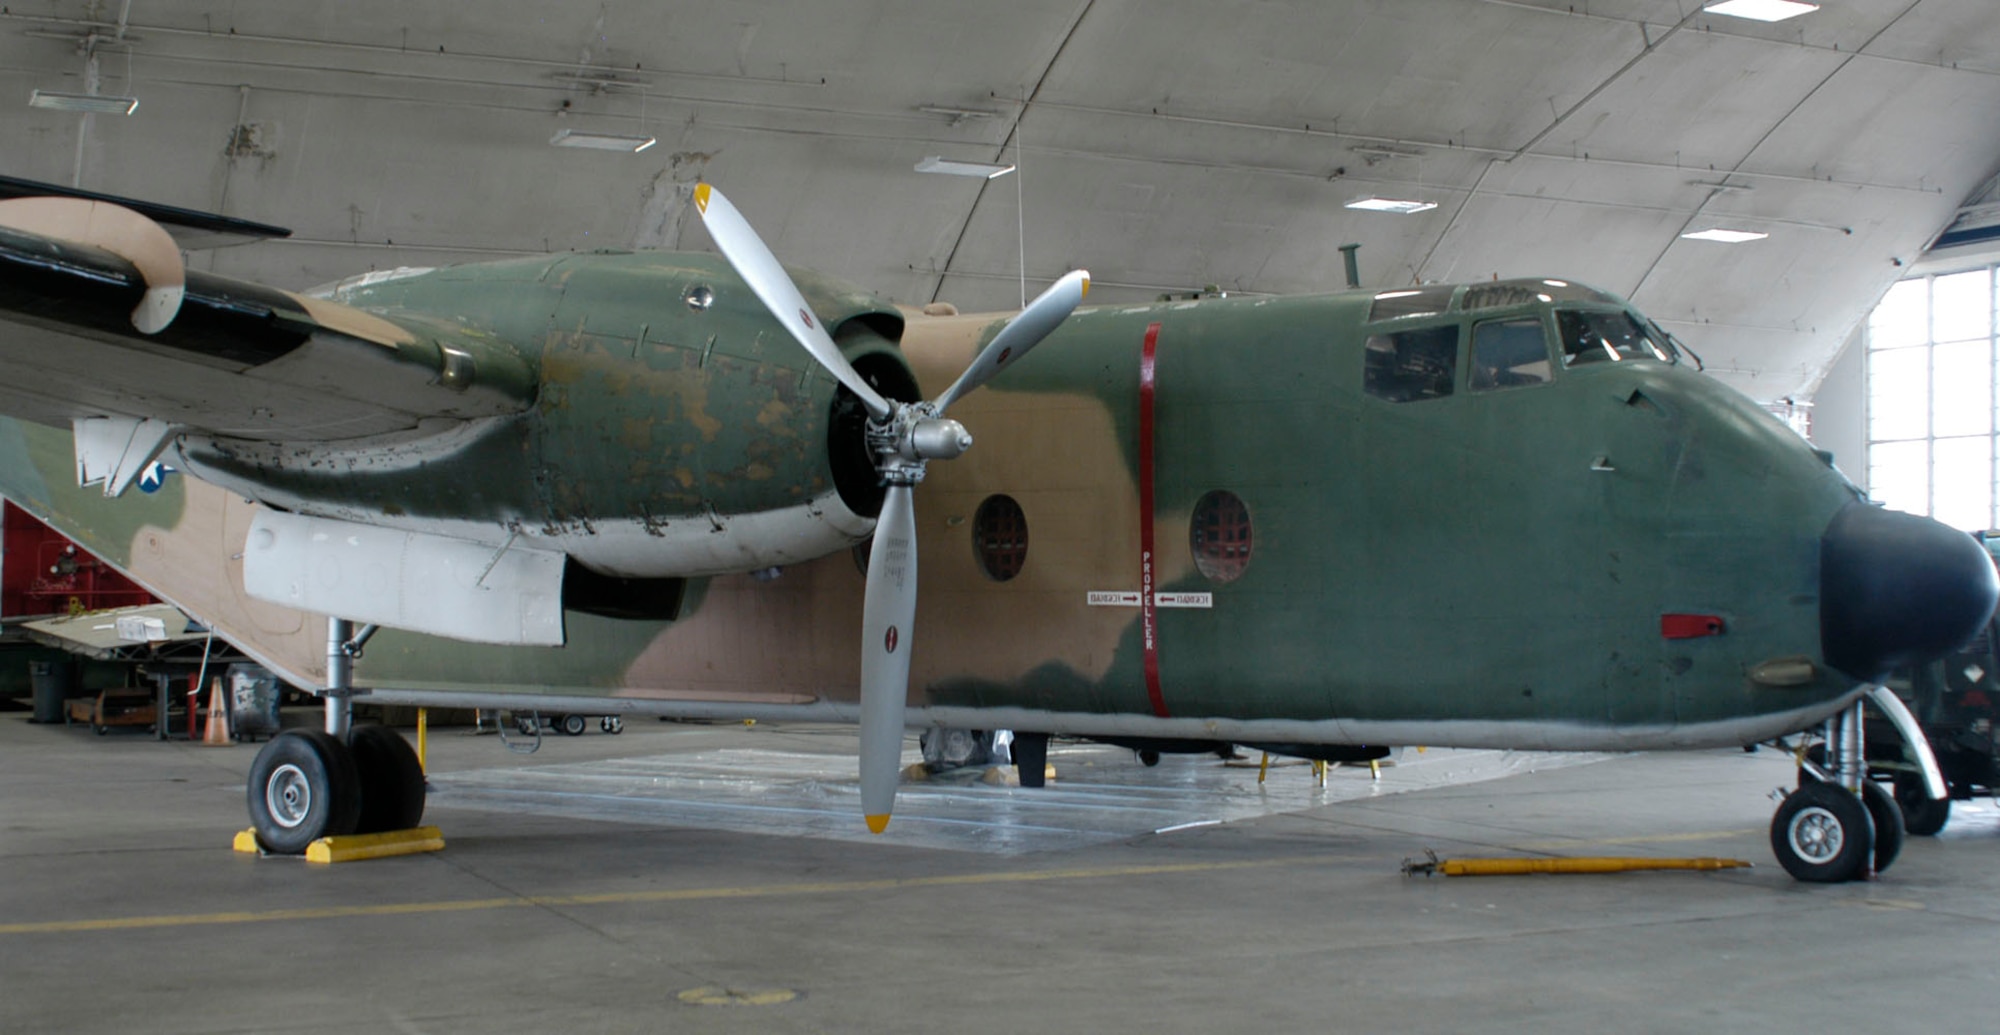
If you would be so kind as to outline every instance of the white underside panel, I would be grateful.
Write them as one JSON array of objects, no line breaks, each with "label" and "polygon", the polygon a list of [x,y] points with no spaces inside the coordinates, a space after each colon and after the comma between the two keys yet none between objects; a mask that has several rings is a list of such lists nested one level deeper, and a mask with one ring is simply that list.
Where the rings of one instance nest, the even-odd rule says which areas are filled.
[{"label": "white underside panel", "polygon": [[279,512],[263,507],[254,517],[244,551],[244,588],[250,596],[298,609],[363,622],[483,643],[559,646],[564,642],[562,599],[563,555],[515,544],[500,547],[447,537]]}]

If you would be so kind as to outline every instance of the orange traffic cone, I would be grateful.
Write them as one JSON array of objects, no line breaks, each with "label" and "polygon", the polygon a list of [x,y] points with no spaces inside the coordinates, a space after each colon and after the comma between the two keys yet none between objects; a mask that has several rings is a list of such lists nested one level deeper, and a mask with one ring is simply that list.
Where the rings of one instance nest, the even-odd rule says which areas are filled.
[{"label": "orange traffic cone", "polygon": [[211,685],[203,742],[206,745],[228,745],[232,742],[229,725],[228,710],[225,704],[223,682],[218,676]]}]

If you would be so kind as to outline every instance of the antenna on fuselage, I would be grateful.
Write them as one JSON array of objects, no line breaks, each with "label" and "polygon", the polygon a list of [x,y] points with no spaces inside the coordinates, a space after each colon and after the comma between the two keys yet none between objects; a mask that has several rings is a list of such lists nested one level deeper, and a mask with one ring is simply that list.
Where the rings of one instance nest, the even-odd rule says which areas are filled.
[{"label": "antenna on fuselage", "polygon": [[1340,246],[1338,250],[1342,253],[1344,263],[1347,288],[1357,288],[1361,287],[1357,256],[1359,243],[1352,243]]}]

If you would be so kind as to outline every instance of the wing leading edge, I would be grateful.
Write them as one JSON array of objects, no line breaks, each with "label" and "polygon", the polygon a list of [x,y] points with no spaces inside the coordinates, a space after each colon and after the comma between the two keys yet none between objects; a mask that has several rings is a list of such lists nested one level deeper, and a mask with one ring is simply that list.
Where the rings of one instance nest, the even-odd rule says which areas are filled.
[{"label": "wing leading edge", "polygon": [[135,425],[149,420],[178,431],[273,442],[325,442],[410,431],[426,420],[464,420],[520,412],[533,402],[536,377],[533,361],[509,344],[452,324],[378,315],[337,303],[188,269],[178,311],[154,334],[134,326],[134,310],[148,294],[148,280],[138,264],[109,247],[7,225],[0,218],[0,362],[8,374],[0,388],[0,413],[62,428],[101,418]]}]

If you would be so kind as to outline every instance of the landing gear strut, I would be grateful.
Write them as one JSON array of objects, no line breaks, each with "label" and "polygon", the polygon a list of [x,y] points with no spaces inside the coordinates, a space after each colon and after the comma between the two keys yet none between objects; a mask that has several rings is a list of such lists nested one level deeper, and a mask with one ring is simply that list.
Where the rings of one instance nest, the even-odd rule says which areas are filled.
[{"label": "landing gear strut", "polygon": [[1800,760],[1799,787],[1786,795],[1773,818],[1770,833],[1771,846],[1781,865],[1796,879],[1808,882],[1835,883],[1866,877],[1874,873],[1875,821],[1861,797],[1866,777],[1861,738],[1861,706],[1858,702],[1827,720],[1824,728],[1825,768],[1806,757]]},{"label": "landing gear strut", "polygon": [[1887,870],[1897,859],[1906,837],[1903,808],[1897,798],[1943,796],[1944,782],[1923,733],[1906,707],[1885,688],[1875,687],[1868,696],[1900,732],[1909,750],[1918,757],[1919,771],[1895,792],[1868,778],[1861,700],[1826,721],[1822,745],[1800,757],[1798,788],[1787,795],[1774,816],[1770,832],[1771,843],[1781,865],[1797,879],[1810,882],[1835,882],[1868,878]]},{"label": "landing gear strut", "polygon": [[246,792],[256,839],[266,852],[300,855],[314,841],[324,837],[407,829],[417,826],[422,817],[426,788],[422,767],[404,737],[383,726],[351,726],[352,664],[376,626],[366,626],[356,635],[350,621],[330,618],[325,730],[287,730],[270,739],[253,762]]}]

